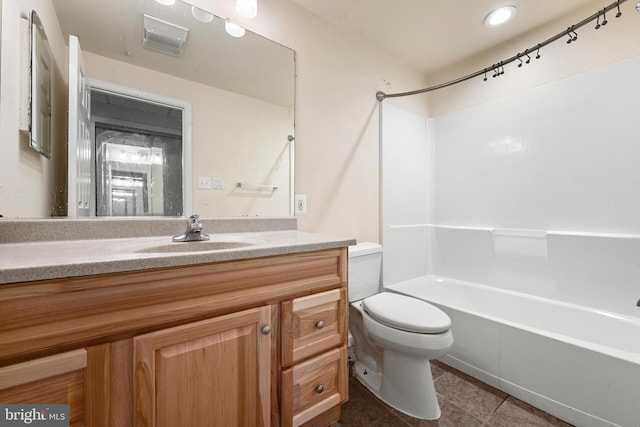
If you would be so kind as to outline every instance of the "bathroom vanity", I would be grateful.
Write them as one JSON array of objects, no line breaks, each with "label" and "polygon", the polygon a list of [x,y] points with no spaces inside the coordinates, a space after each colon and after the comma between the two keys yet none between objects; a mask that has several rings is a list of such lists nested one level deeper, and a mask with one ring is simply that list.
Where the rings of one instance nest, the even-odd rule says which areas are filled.
[{"label": "bathroom vanity", "polygon": [[[326,426],[340,417],[340,405],[348,399],[347,322],[347,246],[354,241],[289,230],[226,234],[225,241],[246,239],[251,245],[218,250],[181,250],[177,252],[153,252],[166,237],[83,240],[41,243],[36,246],[52,251],[49,258],[26,260],[22,266],[1,269],[0,305],[0,401],[4,403],[57,403],[70,405],[71,425],[100,426],[181,426],[206,425],[261,426]],[[30,243],[1,243],[2,268],[12,248],[22,252]],[[69,277],[48,277],[61,271],[73,272]]]}]

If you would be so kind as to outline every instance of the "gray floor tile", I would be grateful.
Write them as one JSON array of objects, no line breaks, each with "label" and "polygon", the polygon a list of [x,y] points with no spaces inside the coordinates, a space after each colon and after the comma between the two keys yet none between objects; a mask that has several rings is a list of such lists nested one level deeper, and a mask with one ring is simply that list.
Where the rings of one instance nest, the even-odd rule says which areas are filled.
[{"label": "gray floor tile", "polygon": [[491,415],[486,426],[495,427],[510,427],[514,426],[533,427],[566,427],[571,425],[511,396]]},{"label": "gray floor tile", "polygon": [[446,365],[436,361],[432,366],[432,372],[435,382],[442,414],[438,420],[421,420],[406,415],[390,407],[378,399],[363,385],[356,378],[351,377],[349,382],[350,392],[350,400],[342,406],[341,419],[330,427],[569,427],[570,425],[550,415]]},{"label": "gray floor tile", "polygon": [[441,410],[441,417],[437,420],[424,420],[410,417],[404,414],[398,412],[398,416],[406,422],[410,427],[478,427],[482,426],[483,422],[475,418],[471,415],[447,400],[439,399],[439,403]]},{"label": "gray floor tile", "polygon": [[441,376],[435,383],[437,393],[444,399],[452,403],[461,408],[479,420],[485,421],[500,405],[506,399],[507,394],[459,371],[455,370],[450,370]]}]

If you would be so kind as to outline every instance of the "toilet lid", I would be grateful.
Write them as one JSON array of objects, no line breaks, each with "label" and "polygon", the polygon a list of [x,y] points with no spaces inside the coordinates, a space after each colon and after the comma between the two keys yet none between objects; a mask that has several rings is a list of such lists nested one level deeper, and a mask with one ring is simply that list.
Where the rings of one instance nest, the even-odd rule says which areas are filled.
[{"label": "toilet lid", "polygon": [[363,300],[363,308],[370,316],[380,322],[392,327],[410,332],[430,334],[441,333],[447,331],[451,325],[451,321],[447,314],[438,308],[422,300],[399,294],[388,292],[383,292],[367,298]]}]

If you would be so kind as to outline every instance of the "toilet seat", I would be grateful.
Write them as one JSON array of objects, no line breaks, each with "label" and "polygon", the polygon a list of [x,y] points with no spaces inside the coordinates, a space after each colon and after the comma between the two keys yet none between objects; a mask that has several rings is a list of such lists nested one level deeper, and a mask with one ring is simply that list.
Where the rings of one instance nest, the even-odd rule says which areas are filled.
[{"label": "toilet seat", "polygon": [[436,334],[446,332],[451,327],[451,321],[447,314],[438,308],[422,300],[403,295],[390,292],[382,292],[367,298],[362,301],[363,309],[374,319],[393,328],[415,333],[428,334]]}]

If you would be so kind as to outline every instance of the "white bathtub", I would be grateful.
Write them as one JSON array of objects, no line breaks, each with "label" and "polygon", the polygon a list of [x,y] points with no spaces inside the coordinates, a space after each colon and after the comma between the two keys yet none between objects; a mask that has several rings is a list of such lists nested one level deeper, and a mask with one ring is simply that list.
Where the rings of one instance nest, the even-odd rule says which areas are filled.
[{"label": "white bathtub", "polygon": [[640,319],[592,309],[488,286],[436,276],[424,276],[385,287],[386,289],[423,299],[441,308],[451,317],[454,342],[452,350],[442,361],[576,426],[611,426],[640,427]]}]

